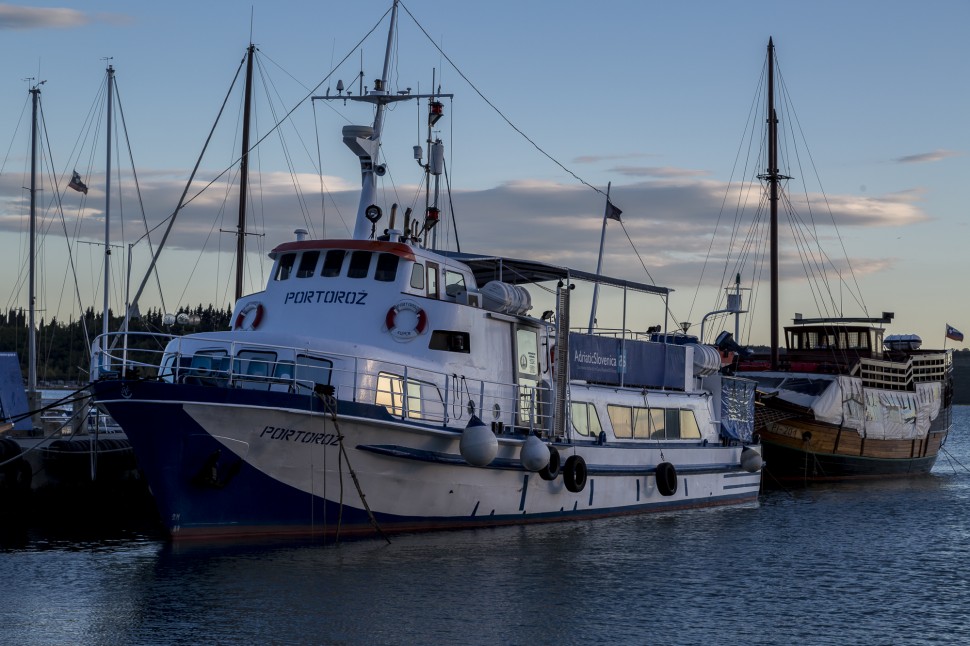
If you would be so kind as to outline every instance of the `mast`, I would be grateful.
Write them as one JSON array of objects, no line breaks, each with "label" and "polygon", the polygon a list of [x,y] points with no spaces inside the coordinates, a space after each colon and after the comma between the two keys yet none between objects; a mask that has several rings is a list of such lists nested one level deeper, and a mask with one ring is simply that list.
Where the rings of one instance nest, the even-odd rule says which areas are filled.
[{"label": "mast", "polygon": [[[438,99],[454,96],[433,91],[429,94],[412,94],[409,88],[392,95],[388,89],[388,81],[398,13],[398,0],[394,0],[392,7],[381,79],[375,79],[373,88],[368,90],[362,87],[360,93],[356,96],[344,91],[343,80],[338,80],[335,95],[312,96],[311,100],[325,100],[358,101],[372,104],[376,108],[372,126],[350,125],[344,126],[342,132],[343,142],[358,158],[361,170],[361,190],[353,238],[359,240],[369,240],[382,216],[381,208],[376,205],[377,179],[387,172],[385,165],[378,162],[385,108],[389,103],[429,98],[433,109],[429,115],[429,127],[441,117],[441,110],[436,106]],[[437,140],[431,148],[431,155],[435,168],[443,168],[443,147],[437,146]],[[437,209],[431,207],[435,214],[428,213],[425,226],[435,226],[430,222],[437,219]],[[394,234],[388,233],[395,242],[399,236],[409,236],[407,232],[398,231]],[[414,158],[419,159],[417,151]]]},{"label": "mast", "polygon": [[251,95],[252,91],[253,62],[255,47],[252,42],[247,50],[247,67],[244,114],[242,138],[242,152],[240,166],[240,190],[236,253],[236,266],[235,299],[237,302],[242,297],[244,264],[246,225],[246,208],[248,176],[248,155],[250,144]]},{"label": "mast", "polygon": [[[597,277],[601,275],[605,235],[607,221],[610,216],[611,207],[610,200],[611,183],[609,181],[606,196],[606,202],[603,220],[596,273]],[[598,279],[594,286],[590,316],[588,330],[588,334],[593,334],[596,319],[599,285]]]},{"label": "mast", "polygon": [[774,105],[774,52],[773,41],[769,37],[768,52],[768,86],[767,95],[768,103],[767,112],[768,134],[768,168],[765,176],[769,183],[770,225],[770,324],[771,370],[777,370],[779,361],[779,331],[778,327],[779,315],[778,254],[778,184],[780,178],[777,157],[777,118]]},{"label": "mast", "polygon": [[[29,232],[29,265],[28,326],[28,385],[27,389],[28,405],[28,410],[37,411],[40,407],[40,400],[37,388],[37,363],[35,313],[35,285],[36,281],[35,272],[36,203],[37,148],[38,130],[38,108],[41,82],[32,87],[29,91],[32,96],[31,162],[30,199]],[[39,423],[39,415],[35,415],[33,420],[34,424]]]},{"label": "mast", "polygon": [[107,101],[106,146],[105,195],[105,238],[104,287],[102,335],[108,335],[109,328],[110,262],[111,258],[110,235],[110,192],[111,170],[111,152],[112,142],[111,138],[112,120],[114,73],[113,66],[109,64],[107,70]]},{"label": "mast", "polygon": [[383,174],[385,170],[377,168],[377,157],[379,152],[385,104],[380,98],[388,94],[387,83],[398,11],[398,0],[394,0],[391,15],[381,79],[375,82],[375,87],[370,92],[370,96],[375,97],[375,115],[370,136],[356,136],[353,130],[344,130],[344,142],[359,156],[362,173],[362,189],[353,239],[366,239],[370,237],[371,223],[366,217],[365,213],[369,206],[373,204],[376,193],[376,177]]}]

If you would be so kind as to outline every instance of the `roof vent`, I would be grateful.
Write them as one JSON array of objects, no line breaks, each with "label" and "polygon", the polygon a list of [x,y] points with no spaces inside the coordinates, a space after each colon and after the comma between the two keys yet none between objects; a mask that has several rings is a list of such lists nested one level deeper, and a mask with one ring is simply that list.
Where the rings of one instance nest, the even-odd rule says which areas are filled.
[{"label": "roof vent", "polygon": [[294,231],[297,243],[305,240],[308,233],[307,229],[299,228]]}]

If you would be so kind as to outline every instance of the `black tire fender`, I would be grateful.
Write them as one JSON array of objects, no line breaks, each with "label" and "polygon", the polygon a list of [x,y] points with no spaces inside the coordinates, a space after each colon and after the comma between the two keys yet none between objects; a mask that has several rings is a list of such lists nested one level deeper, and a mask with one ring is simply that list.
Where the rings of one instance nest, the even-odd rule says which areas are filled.
[{"label": "black tire fender", "polygon": [[550,460],[546,467],[545,467],[538,472],[540,476],[543,480],[551,481],[556,479],[560,475],[562,462],[560,453],[555,447],[550,444],[548,447],[550,454]]},{"label": "black tire fender", "polygon": [[659,492],[664,496],[671,496],[676,493],[678,486],[678,479],[675,467],[672,463],[666,462],[662,462],[657,465],[656,470],[656,485]]},{"label": "black tire fender", "polygon": [[567,458],[563,467],[563,478],[566,489],[571,492],[576,493],[582,492],[588,480],[588,471],[586,463],[582,456],[576,455],[572,455]]}]

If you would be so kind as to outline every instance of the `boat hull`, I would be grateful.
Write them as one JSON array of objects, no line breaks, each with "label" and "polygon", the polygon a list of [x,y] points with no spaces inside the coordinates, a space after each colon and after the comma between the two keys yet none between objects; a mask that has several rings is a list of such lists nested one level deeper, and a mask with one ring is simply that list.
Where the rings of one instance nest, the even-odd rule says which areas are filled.
[{"label": "boat hull", "polygon": [[925,437],[910,439],[882,439],[864,438],[855,430],[802,419],[790,419],[766,424],[758,429],[762,444],[765,463],[765,485],[770,486],[774,483],[802,483],[894,478],[924,475],[930,472],[947,437],[949,414],[943,413],[933,424]]},{"label": "boat hull", "polygon": [[[697,442],[637,443],[556,443],[564,464],[569,456],[580,455],[588,468],[588,479],[579,491],[570,491],[562,474],[551,480],[523,468],[519,459],[525,435],[500,434],[497,457],[486,467],[474,467],[460,458],[460,432],[391,417],[383,407],[340,401],[333,416],[317,396],[154,382],[101,381],[95,387],[98,401],[126,431],[154,496],[162,522],[174,540],[254,536],[308,536],[329,538],[571,520],[756,502],[760,489],[761,471],[749,472],[740,467],[741,446],[724,446]],[[673,495],[663,495],[657,488],[656,467],[663,460],[675,465],[678,485]]]}]

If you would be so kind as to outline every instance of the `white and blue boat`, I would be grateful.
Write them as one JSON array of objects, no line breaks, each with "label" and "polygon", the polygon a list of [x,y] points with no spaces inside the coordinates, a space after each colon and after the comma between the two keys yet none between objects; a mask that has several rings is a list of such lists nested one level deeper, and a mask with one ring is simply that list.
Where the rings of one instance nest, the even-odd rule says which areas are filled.
[{"label": "white and blue boat", "polygon": [[[352,239],[308,239],[303,230],[271,251],[272,270],[264,291],[243,296],[234,305],[232,329],[171,338],[156,361],[138,361],[109,335],[95,342],[96,400],[125,430],[152,490],[163,523],[173,539],[277,535],[327,538],[600,518],[628,514],[755,503],[761,488],[760,446],[753,440],[754,382],[722,375],[719,349],[659,329],[651,334],[570,326],[570,294],[582,281],[621,291],[624,328],[639,325],[632,301],[658,298],[665,313],[670,289],[539,262],[434,249],[432,230],[439,217],[434,199],[420,217],[380,203],[375,181],[386,169],[379,157],[384,108],[394,101],[428,101],[430,125],[442,116],[441,96],[392,91],[385,73],[366,94],[339,98],[371,104],[373,125],[344,127],[343,140],[359,159],[363,185]],[[532,298],[551,294],[555,306],[538,316],[532,313]],[[441,152],[429,137],[429,173]]]}]

